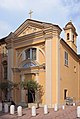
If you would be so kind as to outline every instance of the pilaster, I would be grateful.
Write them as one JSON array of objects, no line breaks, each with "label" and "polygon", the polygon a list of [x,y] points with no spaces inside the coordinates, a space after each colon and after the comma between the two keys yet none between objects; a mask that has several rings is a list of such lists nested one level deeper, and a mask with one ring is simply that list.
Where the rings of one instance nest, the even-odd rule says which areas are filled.
[{"label": "pilaster", "polygon": [[[21,102],[25,102],[25,91],[22,87],[21,90]],[[21,82],[24,82],[25,78],[24,73],[21,77]]]},{"label": "pilaster", "polygon": [[46,42],[46,104],[48,104],[51,108],[52,102],[52,53],[51,55],[52,51],[52,39],[47,39]]},{"label": "pilaster", "polygon": [[12,72],[13,64],[14,55],[13,52],[14,52],[12,48],[11,48],[9,49],[8,50],[8,80],[13,81],[13,70]]},{"label": "pilaster", "polygon": [[60,99],[60,38],[57,38],[56,41],[56,63],[57,61],[56,66],[56,103],[59,104],[60,102],[59,103]]}]

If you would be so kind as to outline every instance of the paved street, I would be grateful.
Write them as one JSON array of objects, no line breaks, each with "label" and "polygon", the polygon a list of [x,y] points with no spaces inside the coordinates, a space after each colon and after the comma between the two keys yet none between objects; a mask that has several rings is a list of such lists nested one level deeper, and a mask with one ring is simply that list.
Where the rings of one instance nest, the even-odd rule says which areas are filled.
[{"label": "paved street", "polygon": [[43,108],[41,108],[37,109],[37,116],[33,117],[31,115],[31,109],[24,109],[23,112],[23,116],[19,117],[18,117],[16,112],[14,115],[10,115],[9,113],[7,114],[0,114],[0,119],[19,119],[17,118],[22,119],[78,119],[77,116],[77,109],[76,111],[77,107],[78,106],[66,106],[65,110],[60,109],[56,112],[55,113],[53,109],[49,109],[49,113],[46,115],[43,114]]}]

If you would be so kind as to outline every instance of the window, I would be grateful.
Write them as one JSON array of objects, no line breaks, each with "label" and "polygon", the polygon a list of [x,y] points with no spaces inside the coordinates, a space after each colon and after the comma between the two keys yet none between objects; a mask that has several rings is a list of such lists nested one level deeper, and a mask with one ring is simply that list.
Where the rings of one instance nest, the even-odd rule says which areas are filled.
[{"label": "window", "polygon": [[32,59],[35,60],[36,60],[36,48],[33,48],[32,51]]},{"label": "window", "polygon": [[67,33],[67,40],[69,40],[69,33]]},{"label": "window", "polygon": [[29,48],[26,52],[26,59],[30,59],[30,50]]},{"label": "window", "polygon": [[74,34],[73,36],[73,44],[74,42]]},{"label": "window", "polygon": [[76,73],[76,66],[74,66],[74,73]]},{"label": "window", "polygon": [[37,66],[37,65],[31,62],[30,62],[23,64],[23,66],[21,67],[27,68]]},{"label": "window", "polygon": [[31,48],[27,50],[26,51],[26,59],[29,59],[36,60],[36,48]]},{"label": "window", "polygon": [[64,89],[64,99],[66,99],[67,95],[67,89]]},{"label": "window", "polygon": [[68,54],[65,50],[65,58],[64,56],[65,61],[65,65],[68,66]]}]

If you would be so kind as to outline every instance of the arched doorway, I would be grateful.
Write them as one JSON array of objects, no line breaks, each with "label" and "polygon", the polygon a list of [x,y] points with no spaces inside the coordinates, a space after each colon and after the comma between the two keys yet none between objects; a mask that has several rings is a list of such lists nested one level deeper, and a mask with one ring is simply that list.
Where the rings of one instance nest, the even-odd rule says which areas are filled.
[{"label": "arched doorway", "polygon": [[[28,89],[27,92],[26,98],[27,98],[28,103],[33,103],[35,100],[35,92],[33,88],[32,89]],[[27,73],[29,74],[25,74],[25,82],[32,80],[35,80],[35,73]],[[29,83],[29,85],[30,85],[30,84]]]},{"label": "arched doorway", "polygon": [[[20,68],[21,72],[22,72],[21,75],[21,83],[22,81],[26,83],[27,83],[28,80],[35,80],[36,78],[36,73],[38,70],[39,63],[38,65],[37,61],[31,60],[29,59],[27,60],[22,61],[22,62],[19,68]],[[21,99],[22,97],[21,101],[25,96],[25,99],[24,100],[29,103],[33,103],[35,100],[35,92],[32,88],[32,90],[26,90],[26,92],[21,90]]]}]

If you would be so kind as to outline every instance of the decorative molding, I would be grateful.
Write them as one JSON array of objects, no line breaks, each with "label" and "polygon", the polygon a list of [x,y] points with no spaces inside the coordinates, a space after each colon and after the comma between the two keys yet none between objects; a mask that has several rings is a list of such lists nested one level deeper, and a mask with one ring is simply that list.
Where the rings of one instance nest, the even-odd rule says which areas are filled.
[{"label": "decorative molding", "polygon": [[53,27],[49,27],[49,28],[42,30],[40,30],[40,31],[29,34],[19,37],[16,37],[14,34],[10,36],[10,37],[6,39],[7,45],[8,50],[10,47],[11,49],[13,45],[13,47],[19,46],[19,45],[24,43],[24,44],[28,42],[32,42],[33,43],[34,42],[42,39],[43,40],[44,39],[45,40],[49,38],[49,39],[53,37],[54,37],[54,35],[58,36],[59,35],[58,30],[59,29],[53,29]]}]

